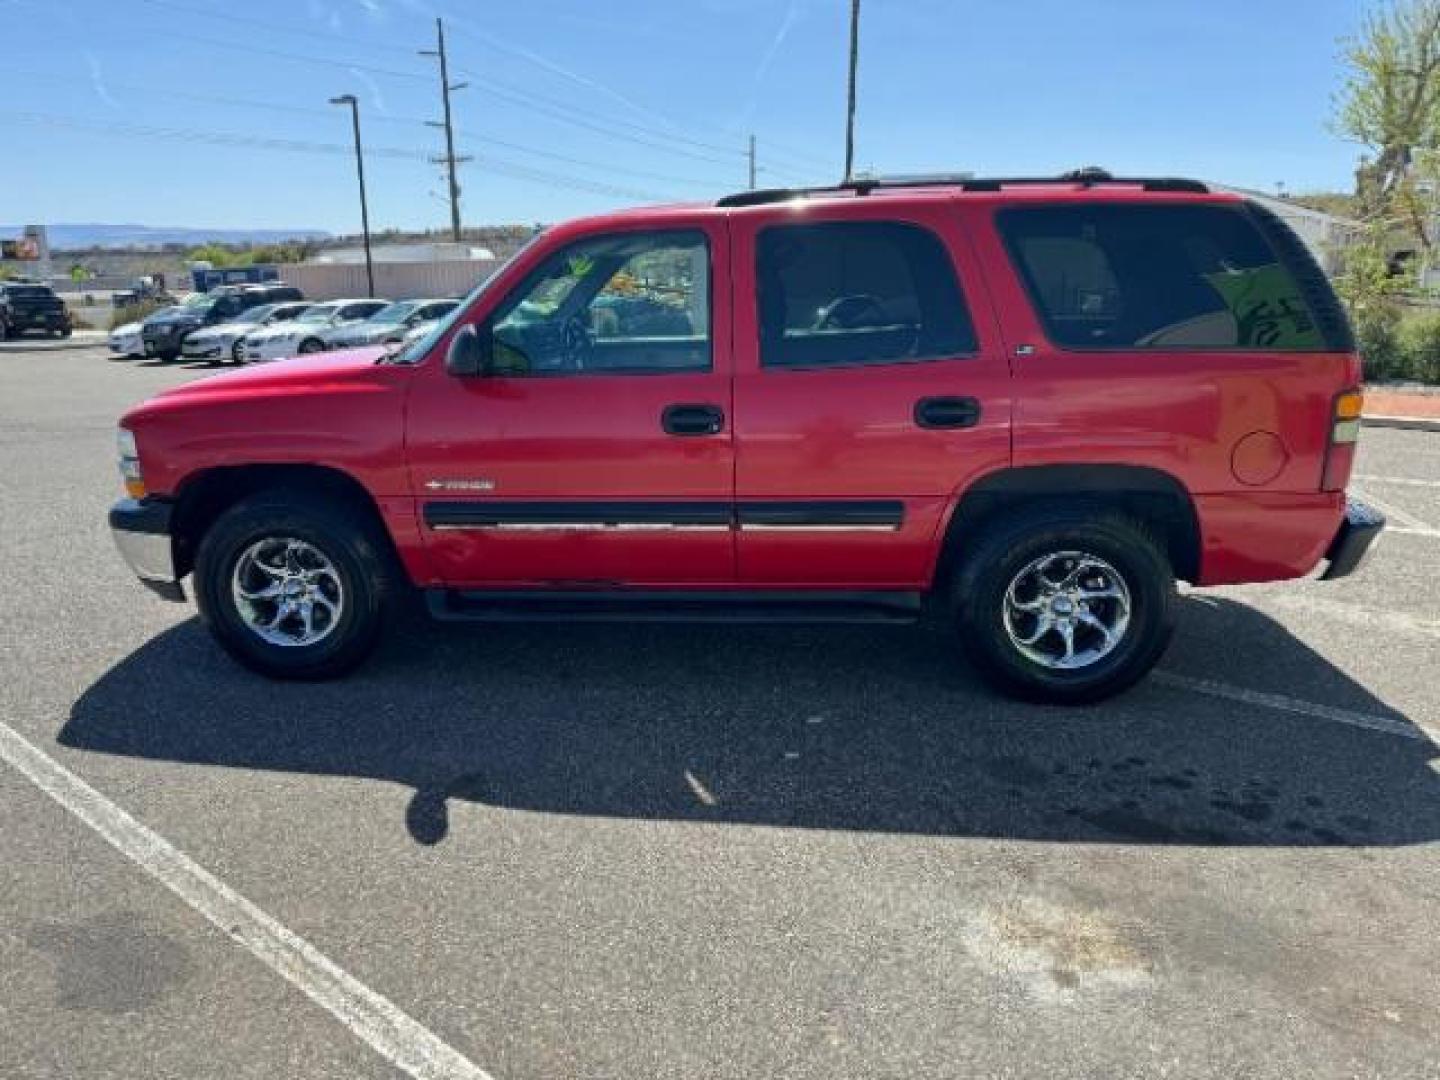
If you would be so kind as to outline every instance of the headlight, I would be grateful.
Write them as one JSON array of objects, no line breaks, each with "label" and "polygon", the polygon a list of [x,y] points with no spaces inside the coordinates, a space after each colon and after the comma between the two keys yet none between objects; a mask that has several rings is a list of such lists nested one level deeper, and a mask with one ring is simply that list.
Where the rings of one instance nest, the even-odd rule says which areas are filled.
[{"label": "headlight", "polygon": [[133,498],[142,498],[147,494],[142,475],[136,440],[132,431],[121,427],[117,432],[117,448],[119,456],[119,468],[127,495]]}]

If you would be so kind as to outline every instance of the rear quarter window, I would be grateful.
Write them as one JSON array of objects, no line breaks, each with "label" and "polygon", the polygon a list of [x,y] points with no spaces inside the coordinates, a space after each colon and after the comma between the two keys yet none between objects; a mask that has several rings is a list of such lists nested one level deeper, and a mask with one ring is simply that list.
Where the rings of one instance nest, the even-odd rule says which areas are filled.
[{"label": "rear quarter window", "polygon": [[1337,347],[1312,309],[1314,282],[1302,287],[1293,256],[1281,259],[1245,208],[1237,206],[1111,204],[1016,207],[998,212],[997,224],[1052,343],[1065,349],[1180,351],[1210,350],[1323,351]]}]

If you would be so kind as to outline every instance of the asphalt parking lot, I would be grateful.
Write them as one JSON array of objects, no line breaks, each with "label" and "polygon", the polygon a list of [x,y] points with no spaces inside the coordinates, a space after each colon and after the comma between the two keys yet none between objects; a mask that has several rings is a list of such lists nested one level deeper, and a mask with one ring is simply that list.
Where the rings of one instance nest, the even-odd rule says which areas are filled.
[{"label": "asphalt parking lot", "polygon": [[[1106,707],[1068,711],[1016,705],[988,693],[939,636],[921,629],[744,629],[652,627],[400,627],[360,675],[329,685],[273,685],[237,669],[208,640],[193,611],[146,594],[113,552],[103,513],[118,494],[113,424],[126,405],[205,369],[113,362],[100,350],[0,355],[0,554],[0,725],[87,784],[396,1010],[398,1043],[454,1054],[413,1075],[497,1077],[1269,1077],[1436,1076],[1440,1013],[1440,433],[1366,430],[1356,486],[1388,512],[1392,526],[1370,566],[1352,579],[1194,592],[1185,599],[1179,636],[1156,678]],[[397,1077],[406,1075],[304,981],[283,979],[247,925],[218,926],[12,765],[0,762],[0,1077]]]}]

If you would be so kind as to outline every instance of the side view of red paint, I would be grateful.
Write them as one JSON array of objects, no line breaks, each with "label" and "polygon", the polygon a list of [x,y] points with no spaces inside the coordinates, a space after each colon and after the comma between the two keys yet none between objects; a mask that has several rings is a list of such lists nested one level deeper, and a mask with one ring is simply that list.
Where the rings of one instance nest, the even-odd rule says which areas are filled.
[{"label": "side view of red paint", "polygon": [[321,678],[353,668],[373,647],[389,604],[413,590],[443,619],[945,620],[983,673],[1005,691],[1050,701],[1094,701],[1129,687],[1159,660],[1172,630],[1176,581],[1212,585],[1353,572],[1384,524],[1379,514],[1345,496],[1359,429],[1361,367],[1344,313],[1314,259],[1284,223],[1256,204],[1180,179],[1116,179],[1089,169],[1060,179],[861,182],[826,190],[742,193],[709,205],[641,209],[561,225],[540,234],[430,335],[393,354],[367,349],[261,365],[184,385],[137,406],[121,420],[120,451],[128,495],[109,515],[120,550],[146,585],[181,601],[185,575],[217,640],[240,661],[271,676]]}]

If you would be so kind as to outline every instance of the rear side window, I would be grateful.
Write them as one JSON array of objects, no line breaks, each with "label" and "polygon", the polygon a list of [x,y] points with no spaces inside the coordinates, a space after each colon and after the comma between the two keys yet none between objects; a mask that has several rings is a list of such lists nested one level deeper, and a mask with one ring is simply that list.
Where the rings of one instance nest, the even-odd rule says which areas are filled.
[{"label": "rear side window", "polygon": [[388,306],[385,302],[365,302],[346,306],[340,311],[339,318],[343,320],[358,320],[367,318],[383,307]]},{"label": "rear side window", "polygon": [[1025,207],[1000,211],[997,222],[1053,344],[1080,350],[1126,349],[1171,350],[1241,349],[1287,351],[1324,351],[1330,346],[1288,261],[1281,260],[1244,210],[1227,206],[1106,205]]},{"label": "rear side window", "polygon": [[758,236],[756,277],[762,366],[770,368],[818,367],[906,362],[971,354],[978,346],[949,255],[938,237],[923,227],[897,222],[837,222],[766,227]]}]

